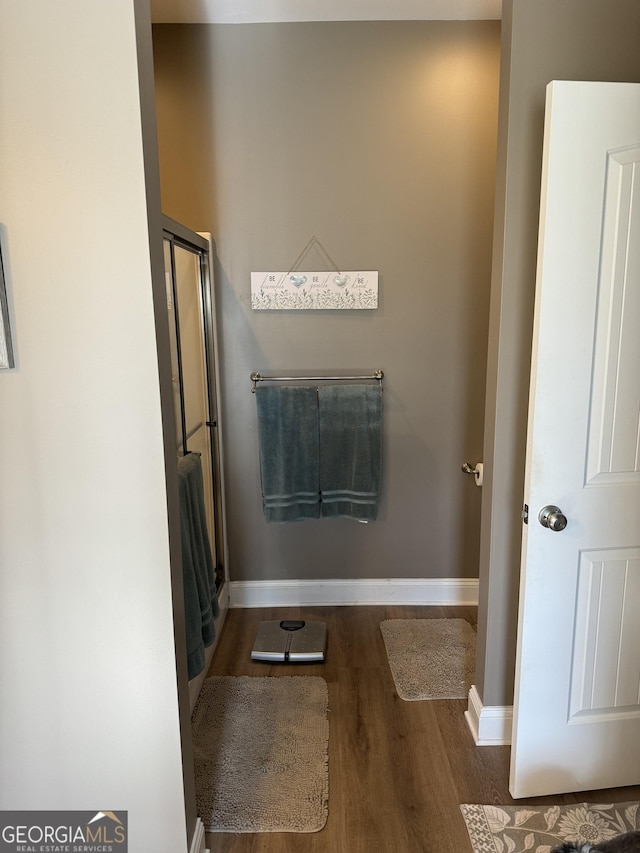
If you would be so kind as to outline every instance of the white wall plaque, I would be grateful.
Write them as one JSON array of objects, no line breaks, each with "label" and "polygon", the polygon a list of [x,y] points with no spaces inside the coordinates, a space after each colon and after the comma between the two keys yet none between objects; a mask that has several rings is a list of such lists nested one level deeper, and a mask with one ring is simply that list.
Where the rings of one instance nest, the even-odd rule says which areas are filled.
[{"label": "white wall plaque", "polygon": [[373,309],[378,308],[378,271],[347,271],[339,272],[333,271],[295,272],[251,272],[251,307],[256,310]]}]

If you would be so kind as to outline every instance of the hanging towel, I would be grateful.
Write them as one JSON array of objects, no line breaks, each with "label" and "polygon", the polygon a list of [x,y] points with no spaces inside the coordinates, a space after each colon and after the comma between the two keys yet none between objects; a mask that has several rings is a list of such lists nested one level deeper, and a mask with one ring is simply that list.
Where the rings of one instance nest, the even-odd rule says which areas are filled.
[{"label": "hanging towel", "polygon": [[213,562],[206,524],[203,481],[200,453],[189,453],[178,460],[178,476],[184,592],[185,621],[187,644],[188,678],[192,679],[202,671],[205,662],[204,648],[212,644],[215,638],[215,627],[214,620],[219,611],[215,585]]},{"label": "hanging towel", "polygon": [[264,514],[267,522],[287,522],[320,518],[319,479],[318,420],[317,388],[305,386],[259,386],[256,390],[260,460]]},{"label": "hanging towel", "polygon": [[381,466],[381,440],[382,390],[378,385],[353,385],[344,387],[328,386],[319,387],[320,480],[322,517],[348,517],[362,522],[373,521],[377,516]]}]

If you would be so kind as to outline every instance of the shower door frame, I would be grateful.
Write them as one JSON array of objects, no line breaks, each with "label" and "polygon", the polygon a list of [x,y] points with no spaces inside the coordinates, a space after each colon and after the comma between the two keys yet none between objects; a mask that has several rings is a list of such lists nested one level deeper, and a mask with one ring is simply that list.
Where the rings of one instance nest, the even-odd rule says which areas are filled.
[{"label": "shower door frame", "polygon": [[189,437],[186,428],[184,409],[184,387],[181,363],[179,305],[176,289],[176,275],[175,248],[181,248],[197,256],[199,261],[200,291],[205,362],[204,366],[207,395],[207,418],[205,425],[208,432],[210,445],[214,545],[216,586],[221,612],[220,626],[224,617],[228,595],[228,557],[223,473],[222,440],[220,426],[219,383],[215,304],[211,266],[212,244],[209,236],[194,232],[167,216],[163,215],[163,241],[169,242],[171,262],[171,289],[176,321],[177,355],[180,367],[178,377],[183,422],[175,427],[182,435],[182,451],[187,454]]}]

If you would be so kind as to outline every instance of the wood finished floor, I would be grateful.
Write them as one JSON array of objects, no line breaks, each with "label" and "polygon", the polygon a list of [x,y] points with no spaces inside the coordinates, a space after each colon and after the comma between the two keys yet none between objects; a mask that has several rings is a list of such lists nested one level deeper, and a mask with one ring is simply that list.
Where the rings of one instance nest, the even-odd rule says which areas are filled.
[{"label": "wood finished floor", "polygon": [[[230,610],[227,617],[208,675],[263,676],[318,675],[326,679],[329,691],[329,817],[323,830],[317,833],[206,834],[210,853],[290,853],[297,851],[348,853],[467,853],[472,850],[459,808],[461,803],[515,804],[508,791],[509,747],[475,747],[465,720],[466,700],[407,702],[397,697],[379,627],[382,619],[463,617],[476,627],[476,607],[366,606]],[[318,620],[327,622],[328,644],[326,663],[313,665],[272,665],[250,661],[250,654],[260,621],[283,618]],[[516,801],[531,804],[584,802],[617,802],[640,799],[640,786]]]}]

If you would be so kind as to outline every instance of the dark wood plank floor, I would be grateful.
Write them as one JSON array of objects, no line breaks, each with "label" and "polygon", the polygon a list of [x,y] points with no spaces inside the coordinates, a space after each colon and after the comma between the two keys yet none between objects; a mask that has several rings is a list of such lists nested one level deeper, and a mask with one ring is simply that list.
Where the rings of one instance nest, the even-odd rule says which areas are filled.
[{"label": "dark wood plank floor", "polygon": [[[460,803],[515,804],[508,792],[509,747],[476,747],[464,719],[467,700],[407,702],[397,697],[378,624],[388,618],[464,618],[475,627],[476,607],[364,606],[234,610],[229,611],[208,675],[261,676],[322,675],[329,687],[329,816],[326,826],[319,833],[207,834],[207,843],[213,853],[292,853],[296,851],[358,853],[472,853],[459,807]],[[250,661],[250,654],[260,621],[283,618],[326,621],[328,630],[328,651],[324,665],[272,665]],[[640,786],[519,801],[525,803],[617,802],[640,799]]]}]

